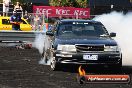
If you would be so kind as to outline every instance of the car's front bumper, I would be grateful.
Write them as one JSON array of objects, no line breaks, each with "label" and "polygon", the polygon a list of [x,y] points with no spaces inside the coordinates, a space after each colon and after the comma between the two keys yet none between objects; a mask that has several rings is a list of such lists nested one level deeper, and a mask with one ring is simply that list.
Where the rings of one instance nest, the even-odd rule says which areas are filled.
[{"label": "car's front bumper", "polygon": [[[119,64],[122,60],[122,56],[120,52],[95,52],[83,53],[79,52],[81,53],[77,52],[79,53],[65,52],[56,51],[54,54],[54,58],[55,57],[57,62],[59,63],[74,64],[97,64],[101,65],[102,63],[102,65],[109,64]],[[97,55],[98,56],[97,60],[85,60],[83,57],[83,55]]]}]

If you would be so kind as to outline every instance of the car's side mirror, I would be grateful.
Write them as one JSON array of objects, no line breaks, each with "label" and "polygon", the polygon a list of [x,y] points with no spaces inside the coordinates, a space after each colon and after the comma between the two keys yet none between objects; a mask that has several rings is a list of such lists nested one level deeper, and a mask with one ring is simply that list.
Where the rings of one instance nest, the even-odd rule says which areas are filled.
[{"label": "car's side mirror", "polygon": [[116,33],[112,33],[114,32],[110,33],[110,37],[116,37]]},{"label": "car's side mirror", "polygon": [[53,36],[55,34],[51,31],[47,31],[46,34],[46,35]]}]

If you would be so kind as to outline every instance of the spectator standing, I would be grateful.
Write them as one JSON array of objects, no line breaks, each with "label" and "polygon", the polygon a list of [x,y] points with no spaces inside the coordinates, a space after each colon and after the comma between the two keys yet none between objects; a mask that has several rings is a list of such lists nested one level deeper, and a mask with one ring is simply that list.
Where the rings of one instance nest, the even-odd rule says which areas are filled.
[{"label": "spectator standing", "polygon": [[17,14],[23,17],[22,14],[23,16],[23,10],[19,2],[16,2],[16,5],[14,7],[14,11],[18,13]]},{"label": "spectator standing", "polygon": [[10,19],[10,23],[12,24],[12,29],[14,30],[18,30],[16,31],[21,30],[20,28],[20,24],[22,21],[20,15],[15,11],[13,11],[13,14]]},{"label": "spectator standing", "polygon": [[24,17],[23,18],[27,20],[29,23],[30,21],[28,14],[29,13],[25,13]]},{"label": "spectator standing", "polygon": [[8,0],[3,0],[3,16],[8,16],[9,8],[9,3],[12,1]]},{"label": "spectator standing", "polygon": [[34,17],[34,21],[35,31],[38,30],[40,30],[39,25],[40,27],[40,19],[38,15],[36,13],[35,19]]},{"label": "spectator standing", "polygon": [[34,16],[35,15],[31,14],[29,16],[29,22],[33,27],[34,23]]}]

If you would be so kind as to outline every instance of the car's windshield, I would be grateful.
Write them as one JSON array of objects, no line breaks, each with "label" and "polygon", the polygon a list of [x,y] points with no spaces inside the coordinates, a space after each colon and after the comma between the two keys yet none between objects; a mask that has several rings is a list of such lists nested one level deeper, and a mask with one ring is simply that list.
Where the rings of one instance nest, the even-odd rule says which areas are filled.
[{"label": "car's windshield", "polygon": [[69,37],[88,37],[93,36],[98,37],[102,35],[108,35],[108,34],[103,25],[99,24],[95,24],[91,23],[93,24],[90,23],[90,24],[86,22],[77,23],[73,22],[74,23],[67,23],[61,24],[59,25],[57,34],[58,36]]}]

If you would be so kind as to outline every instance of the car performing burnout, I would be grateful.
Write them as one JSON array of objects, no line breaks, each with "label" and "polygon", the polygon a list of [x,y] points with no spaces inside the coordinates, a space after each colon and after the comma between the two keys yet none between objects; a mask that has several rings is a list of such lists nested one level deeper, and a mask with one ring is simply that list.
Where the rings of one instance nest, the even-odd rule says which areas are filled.
[{"label": "car performing burnout", "polygon": [[89,20],[71,19],[63,19],[65,20],[60,20],[55,26],[54,30],[45,32],[47,33],[45,34],[48,35],[51,39],[50,43],[51,45],[49,49],[43,51],[47,54],[44,54],[47,59],[51,61],[50,65],[52,70],[56,70],[59,69],[61,64],[71,64],[90,65],[101,65],[111,67],[118,68],[122,67],[122,54],[120,49],[116,41],[110,37],[115,37],[116,35],[116,33],[110,33],[110,35],[104,26],[101,22]]}]

